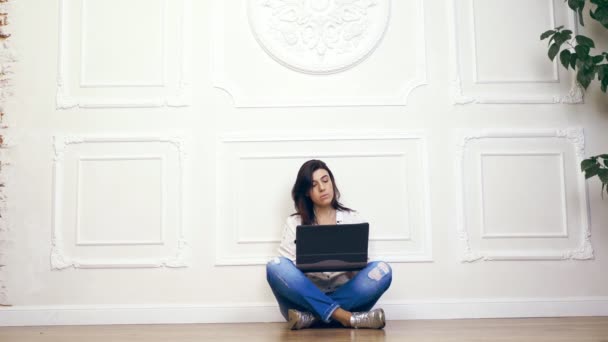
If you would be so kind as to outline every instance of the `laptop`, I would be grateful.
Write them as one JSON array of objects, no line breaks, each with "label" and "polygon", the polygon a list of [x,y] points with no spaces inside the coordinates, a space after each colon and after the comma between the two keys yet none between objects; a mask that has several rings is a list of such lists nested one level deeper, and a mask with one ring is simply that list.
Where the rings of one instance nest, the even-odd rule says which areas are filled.
[{"label": "laptop", "polygon": [[296,229],[296,267],[304,272],[348,271],[359,270],[367,266],[368,256],[369,223],[360,223],[358,224],[322,225],[299,225]]}]

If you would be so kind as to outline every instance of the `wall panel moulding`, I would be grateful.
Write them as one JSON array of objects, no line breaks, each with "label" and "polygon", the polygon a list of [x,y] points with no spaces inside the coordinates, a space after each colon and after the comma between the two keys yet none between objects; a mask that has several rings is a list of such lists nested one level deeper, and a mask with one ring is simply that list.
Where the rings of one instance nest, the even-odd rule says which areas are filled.
[{"label": "wall panel moulding", "polygon": [[495,0],[449,0],[448,13],[451,24],[451,54],[452,74],[451,89],[453,104],[490,104],[581,103],[583,99],[582,89],[577,84],[573,73],[561,67],[557,59],[552,63],[548,60],[546,42],[538,40],[539,35],[547,29],[562,25],[576,32],[577,28],[576,14],[568,8],[568,4],[561,0],[513,0],[509,1]]},{"label": "wall panel moulding", "polygon": [[348,2],[332,0],[295,2],[291,1],[241,0],[230,1],[214,0],[211,21],[213,35],[212,62],[211,68],[214,86],[227,92],[237,107],[343,106],[405,105],[414,88],[426,84],[425,18],[424,0],[401,1],[385,0]]},{"label": "wall panel moulding", "polygon": [[[370,132],[358,134],[296,134],[288,135],[266,134],[253,135],[236,133],[222,136],[218,144],[218,183],[217,194],[218,214],[216,236],[216,265],[252,265],[265,264],[271,257],[276,256],[285,220],[293,211],[293,203],[289,193],[295,174],[302,163],[309,159],[323,159],[332,170],[339,184],[344,204],[359,211],[360,215],[370,223],[370,258],[392,262],[432,262],[431,221],[429,209],[429,187],[426,146],[427,140],[425,133]],[[382,189],[394,189],[379,202],[376,196],[370,196],[369,189],[361,186],[361,179],[374,179],[375,186]],[[267,178],[270,169],[275,180],[271,183],[258,181]],[[383,177],[378,177],[377,170],[383,170]],[[261,207],[252,203],[265,203]]]},{"label": "wall panel moulding", "polygon": [[[191,85],[191,0],[60,0],[58,73],[57,86],[57,108],[66,109],[74,107],[89,108],[118,107],[175,107],[188,106],[191,102]],[[135,19],[139,25],[132,25]]]},{"label": "wall panel moulding", "polygon": [[187,235],[182,222],[185,175],[187,156],[184,138],[175,137],[146,137],[134,135],[130,136],[55,136],[54,188],[51,265],[53,269],[59,270],[67,268],[119,268],[186,267],[191,260]]},{"label": "wall panel moulding", "polygon": [[457,134],[456,174],[458,213],[458,233],[463,249],[463,261],[470,262],[481,260],[587,260],[593,258],[585,178],[578,167],[584,158],[584,139],[583,130],[578,128],[527,130],[517,129],[462,131]]}]

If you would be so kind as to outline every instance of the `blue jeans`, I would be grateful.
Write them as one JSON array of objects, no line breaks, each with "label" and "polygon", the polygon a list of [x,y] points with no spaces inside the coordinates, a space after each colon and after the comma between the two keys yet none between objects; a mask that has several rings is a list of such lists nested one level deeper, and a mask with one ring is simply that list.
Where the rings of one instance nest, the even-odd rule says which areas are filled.
[{"label": "blue jeans", "polygon": [[288,320],[288,309],[311,312],[325,322],[330,323],[332,313],[338,308],[353,312],[370,310],[381,296],[389,287],[392,280],[392,271],[389,265],[379,261],[371,262],[346,283],[333,292],[324,293],[301,271],[297,268],[291,260],[283,257],[278,257],[267,263],[267,280],[278,302],[282,315]]}]

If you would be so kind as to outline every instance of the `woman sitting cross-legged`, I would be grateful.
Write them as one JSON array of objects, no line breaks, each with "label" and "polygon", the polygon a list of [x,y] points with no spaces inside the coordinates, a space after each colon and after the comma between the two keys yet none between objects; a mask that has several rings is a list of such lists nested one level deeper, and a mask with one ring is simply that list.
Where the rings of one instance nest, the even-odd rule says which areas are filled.
[{"label": "woman sitting cross-legged", "polygon": [[267,263],[267,279],[290,329],[300,329],[330,324],[337,322],[345,327],[382,329],[385,325],[385,315],[382,309],[371,309],[381,296],[389,287],[392,280],[392,271],[387,263],[380,261],[370,262],[362,270],[355,272],[326,272],[304,273],[295,267],[295,233],[297,225],[327,225],[359,223],[363,222],[356,212],[342,205],[339,201],[340,195],[332,173],[325,163],[319,160],[309,160],[301,166],[292,190],[292,195],[296,213],[288,217],[279,249],[280,256]]}]

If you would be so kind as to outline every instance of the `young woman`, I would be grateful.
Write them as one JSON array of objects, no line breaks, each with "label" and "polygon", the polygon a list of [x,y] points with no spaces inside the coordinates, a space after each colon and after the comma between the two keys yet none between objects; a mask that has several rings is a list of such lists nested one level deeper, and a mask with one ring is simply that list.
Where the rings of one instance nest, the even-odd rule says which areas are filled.
[{"label": "young woman", "polygon": [[356,212],[342,205],[339,201],[340,194],[333,175],[325,163],[319,160],[309,160],[302,165],[298,173],[292,192],[296,213],[288,217],[279,249],[280,257],[275,258],[267,264],[267,279],[290,329],[301,329],[338,321],[343,327],[382,329],[385,325],[385,317],[382,308],[369,311],[388,288],[392,280],[392,272],[388,263],[377,261],[368,263],[367,267],[357,272],[330,272],[304,273],[295,267],[295,235],[296,227],[301,224],[311,225],[340,224],[359,223],[363,222]]}]

